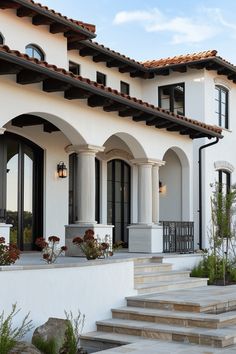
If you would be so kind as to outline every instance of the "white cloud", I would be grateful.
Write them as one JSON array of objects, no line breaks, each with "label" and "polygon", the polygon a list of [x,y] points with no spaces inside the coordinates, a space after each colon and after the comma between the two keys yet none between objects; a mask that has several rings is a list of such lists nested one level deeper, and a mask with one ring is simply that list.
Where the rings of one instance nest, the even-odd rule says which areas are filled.
[{"label": "white cloud", "polygon": [[135,22],[144,27],[147,32],[169,32],[171,36],[171,43],[175,44],[188,43],[198,43],[214,37],[220,30],[215,23],[208,24],[210,23],[206,17],[203,21],[202,16],[200,18],[182,17],[178,16],[170,18],[160,11],[160,10],[156,8],[148,11],[124,11],[117,13],[113,21],[114,25],[121,25],[126,23]]}]

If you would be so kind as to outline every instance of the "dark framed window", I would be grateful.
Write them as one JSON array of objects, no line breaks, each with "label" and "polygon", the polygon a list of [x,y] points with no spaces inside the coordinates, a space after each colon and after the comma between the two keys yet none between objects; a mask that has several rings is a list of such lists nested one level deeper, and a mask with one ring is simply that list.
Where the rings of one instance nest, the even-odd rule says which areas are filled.
[{"label": "dark framed window", "polygon": [[4,43],[4,38],[2,34],[0,32],[0,45],[3,45]]},{"label": "dark framed window", "polygon": [[120,84],[120,91],[121,93],[129,95],[130,93],[130,85],[128,83],[121,81]]},{"label": "dark framed window", "polygon": [[228,172],[224,170],[219,170],[218,173],[218,180],[220,191],[222,191],[223,194],[225,194],[229,193],[231,185],[231,174]]},{"label": "dark framed window", "polygon": [[222,127],[228,129],[229,126],[228,121],[228,91],[226,88],[217,85],[216,87],[215,85],[215,112],[217,119],[217,124]]},{"label": "dark framed window", "polygon": [[106,75],[100,72],[96,72],[96,82],[105,86],[106,86]]},{"label": "dark framed window", "polygon": [[223,170],[219,170],[218,172],[219,194],[217,198],[217,209],[218,207],[217,214],[217,230],[219,234],[220,237],[229,237],[229,236],[231,232],[231,216],[230,203],[227,202],[229,202],[228,195],[230,193],[231,185],[231,174],[228,172]]},{"label": "dark framed window", "polygon": [[69,71],[73,72],[72,73],[76,75],[80,75],[80,65],[71,61],[69,61]]},{"label": "dark framed window", "polygon": [[185,113],[185,87],[184,83],[178,83],[176,84],[164,86],[159,87],[158,91],[159,95],[159,106],[162,108],[179,115],[184,115]]},{"label": "dark framed window", "polygon": [[26,53],[29,57],[37,59],[41,61],[45,60],[45,56],[42,50],[37,46],[33,44],[30,44],[26,46]]}]

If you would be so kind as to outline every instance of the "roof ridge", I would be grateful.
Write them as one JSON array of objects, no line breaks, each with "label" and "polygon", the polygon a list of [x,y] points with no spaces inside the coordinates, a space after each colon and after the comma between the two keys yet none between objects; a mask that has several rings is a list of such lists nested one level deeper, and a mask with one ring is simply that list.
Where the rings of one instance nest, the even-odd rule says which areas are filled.
[{"label": "roof ridge", "polygon": [[116,90],[93,81],[87,78],[85,78],[79,75],[76,75],[69,71],[63,68],[60,68],[53,64],[50,64],[45,61],[41,61],[35,58],[28,57],[30,56],[17,50],[11,50],[8,46],[4,45],[0,45],[0,52],[4,52],[23,58],[23,59],[34,63],[42,67],[45,67],[50,70],[72,78],[81,82],[87,83],[89,85],[100,89],[105,92],[127,99],[129,101],[154,110],[158,112],[166,114],[168,116],[177,118],[180,122],[183,121],[190,123],[216,133],[221,134],[222,130],[220,127],[207,124],[203,122],[183,116],[177,115],[173,113],[154,105],[137,98],[122,93]]}]

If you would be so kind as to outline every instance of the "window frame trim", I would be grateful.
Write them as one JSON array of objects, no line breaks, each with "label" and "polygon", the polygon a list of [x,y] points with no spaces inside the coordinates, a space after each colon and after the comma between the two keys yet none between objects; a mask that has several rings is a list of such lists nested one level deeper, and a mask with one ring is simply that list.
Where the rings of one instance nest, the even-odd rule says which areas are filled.
[{"label": "window frame trim", "polygon": [[171,89],[170,102],[170,110],[166,110],[173,113],[174,113],[174,87],[179,86],[177,85],[182,85],[183,87],[183,114],[175,113],[178,115],[185,116],[185,82],[177,82],[179,83],[170,84],[166,85],[158,86],[158,105],[161,109],[161,89],[168,87],[172,88]]},{"label": "window frame trim", "polygon": [[[30,43],[26,45],[25,48],[25,52],[26,52],[28,48],[34,49],[41,57],[40,61],[46,61],[46,57],[45,53],[39,45],[32,43]],[[39,58],[31,57],[37,59]],[[27,52],[26,54],[28,55]]]},{"label": "window frame trim", "polygon": [[[217,115],[218,121],[218,125],[223,128],[225,129],[229,129],[229,89],[224,86],[220,84],[216,84],[214,89],[216,90],[217,89],[219,90],[219,94],[218,107],[219,113],[215,112]],[[226,124],[222,125],[222,113],[221,106],[222,100],[221,95],[222,97],[222,92],[223,90],[226,94],[226,108],[225,123]],[[214,102],[216,102],[216,98],[214,98]]]}]

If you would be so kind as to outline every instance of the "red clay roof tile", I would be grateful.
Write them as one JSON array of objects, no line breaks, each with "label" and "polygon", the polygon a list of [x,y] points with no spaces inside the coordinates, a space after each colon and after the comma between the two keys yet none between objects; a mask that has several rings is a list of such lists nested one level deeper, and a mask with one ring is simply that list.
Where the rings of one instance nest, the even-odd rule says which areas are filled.
[{"label": "red clay roof tile", "polygon": [[20,57],[28,62],[32,62],[39,66],[46,67],[49,71],[56,72],[68,77],[68,76],[72,78],[76,81],[80,81],[86,83],[90,86],[98,88],[98,90],[108,92],[116,96],[124,97],[127,101],[127,106],[130,102],[134,102],[140,105],[140,109],[144,107],[150,108],[157,112],[161,112],[168,116],[172,116],[178,119],[180,125],[182,120],[183,121],[193,124],[197,127],[201,127],[209,131],[214,133],[221,134],[222,130],[220,127],[207,124],[194,119],[191,119],[183,116],[177,115],[173,113],[143,101],[134,97],[130,97],[129,95],[123,94],[109,87],[104,86],[87,78],[83,78],[82,76],[78,76],[69,71],[68,71],[63,68],[59,68],[56,66],[48,63],[44,61],[39,61],[38,59],[32,58],[27,55],[22,53],[17,50],[11,50],[7,45],[0,45],[0,52],[5,52],[13,56]]}]

